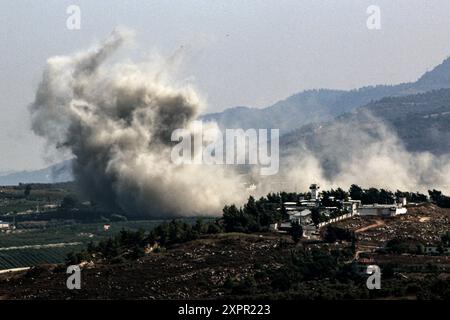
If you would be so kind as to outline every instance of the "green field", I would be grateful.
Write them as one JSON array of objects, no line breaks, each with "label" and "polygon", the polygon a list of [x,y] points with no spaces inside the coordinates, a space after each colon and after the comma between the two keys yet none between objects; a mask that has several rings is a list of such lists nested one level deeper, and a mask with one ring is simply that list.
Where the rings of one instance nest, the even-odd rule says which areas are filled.
[{"label": "green field", "polygon": [[[104,223],[95,223],[83,224],[79,223],[65,226],[51,227],[44,229],[17,230],[13,233],[0,233],[0,270],[14,268],[31,266],[48,263],[63,263],[67,253],[80,250],[84,247],[91,241],[97,242],[111,237],[122,229],[135,230],[142,229],[148,232],[165,220],[144,220],[142,221],[112,222],[108,231],[103,230]],[[50,248],[26,248],[7,250],[5,248],[26,246],[43,245],[66,243],[77,243],[78,241],[81,245]],[[183,219],[188,221],[195,222],[195,219]]]},{"label": "green field", "polygon": [[62,263],[69,252],[76,250],[80,250],[83,246],[66,246],[68,247],[54,248],[30,249],[19,249],[3,251],[0,251],[0,270],[24,267],[34,266],[42,264]]},{"label": "green field", "polygon": [[35,184],[31,184],[31,190],[29,195],[25,197],[25,189],[27,185],[18,186],[2,187],[0,185],[0,215],[23,212],[29,210],[35,211],[39,208],[41,209],[48,204],[59,204],[65,196],[73,192],[73,185],[69,183],[57,184],[51,185],[41,184],[43,185]]},{"label": "green field", "polygon": [[162,220],[151,220],[149,221],[138,221],[116,222],[110,223],[111,227],[107,232],[103,230],[103,223],[95,223],[83,224],[79,223],[71,225],[51,227],[44,229],[32,229],[28,230],[22,229],[10,234],[2,233],[0,235],[0,248],[4,247],[34,245],[50,244],[68,242],[80,242],[87,243],[90,241],[98,241],[107,238],[123,229],[127,229],[136,230],[141,228],[145,230],[151,230],[156,226],[162,222]]},{"label": "green field", "polygon": [[[123,229],[149,231],[166,220],[131,220],[127,221],[121,216],[99,206],[95,205],[78,194],[74,183],[62,183],[60,184],[25,184],[17,186],[0,186],[0,220],[14,222],[17,229],[9,233],[0,232],[0,270],[13,268],[33,266],[40,264],[52,263],[62,263],[69,252],[79,251],[87,246],[89,242],[98,242],[112,237]],[[196,218],[183,218],[184,222],[195,223]],[[104,223],[110,224],[109,230],[104,230]],[[26,213],[29,209],[32,213]],[[45,205],[54,206],[50,208]]]}]

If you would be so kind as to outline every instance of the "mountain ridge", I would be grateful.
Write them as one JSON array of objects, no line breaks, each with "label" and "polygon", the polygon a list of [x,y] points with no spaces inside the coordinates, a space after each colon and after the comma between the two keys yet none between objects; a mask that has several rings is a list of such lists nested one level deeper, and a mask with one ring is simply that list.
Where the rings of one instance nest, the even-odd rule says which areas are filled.
[{"label": "mountain ridge", "polygon": [[[429,98],[438,94],[441,88],[450,88],[450,58],[446,58],[443,62],[421,76],[415,82],[387,85],[368,86],[350,90],[316,89],[307,90],[294,94],[267,107],[261,109],[244,106],[239,106],[227,109],[221,112],[205,114],[199,118],[205,121],[217,121],[220,128],[279,128],[281,135],[280,145],[290,148],[298,141],[305,138],[305,132],[312,131],[319,126],[334,120],[338,121],[353,114],[359,110],[370,109],[383,121],[388,122],[401,130],[397,132],[409,150],[416,151],[429,151],[436,154],[450,152],[450,143],[442,140],[450,131],[446,127],[447,111],[442,111],[446,114],[443,123],[429,121],[436,119],[430,118],[428,122],[410,112],[402,115],[398,120],[387,119],[400,109],[396,105],[396,98],[417,99]],[[20,183],[49,183],[64,182],[73,180],[70,160],[38,170],[16,172],[0,175],[0,185],[16,185]],[[426,134],[422,135],[415,129],[414,138],[408,137],[407,124],[416,121],[418,125]],[[444,108],[450,105],[450,91],[441,91],[443,100],[436,104],[442,103]],[[383,106],[377,111],[375,106]],[[434,106],[427,106],[438,110]]]},{"label": "mountain ridge", "polygon": [[0,176],[0,185],[17,185],[21,183],[53,183],[68,182],[73,180],[71,165],[73,161],[67,160],[62,162],[57,163],[45,168],[37,170],[19,171],[10,173]]},{"label": "mountain ridge", "polygon": [[350,90],[318,89],[307,90],[294,94],[267,107],[259,109],[241,106],[227,109],[221,112],[206,114],[200,118],[205,121],[216,121],[220,128],[240,128],[244,129],[255,128],[279,128],[282,135],[310,123],[328,121],[353,109],[384,97],[393,96],[404,96],[444,88],[450,88],[450,57],[439,64],[430,71],[426,72],[414,82],[402,83],[395,85],[385,85],[367,86]]},{"label": "mountain ridge", "polygon": [[294,152],[299,148],[306,147],[312,150],[317,150],[329,144],[330,137],[342,136],[343,129],[349,131],[339,143],[343,145],[352,142],[355,130],[351,128],[363,128],[364,132],[369,133],[374,132],[382,126],[397,136],[408,152],[428,152],[434,155],[450,154],[450,105],[450,89],[440,89],[416,94],[398,97],[386,97],[357,108],[341,115],[330,121],[326,121],[305,125],[282,136],[280,140],[280,147],[288,154]]}]

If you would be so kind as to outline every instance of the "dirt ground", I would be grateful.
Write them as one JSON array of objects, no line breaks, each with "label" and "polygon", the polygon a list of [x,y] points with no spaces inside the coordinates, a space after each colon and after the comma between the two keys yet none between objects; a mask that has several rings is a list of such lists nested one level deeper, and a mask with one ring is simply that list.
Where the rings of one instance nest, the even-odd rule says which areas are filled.
[{"label": "dirt ground", "polygon": [[[275,270],[281,266],[282,257],[289,257],[294,245],[289,236],[270,233],[266,234],[226,234],[212,235],[190,242],[170,247],[158,253],[153,252],[136,261],[113,264],[92,265],[83,267],[81,273],[81,290],[68,290],[66,284],[67,276],[65,266],[43,266],[24,271],[7,274],[0,274],[0,299],[220,299],[228,296],[224,284],[230,278],[239,280],[251,275],[262,266]],[[410,208],[407,215],[390,218],[365,218],[357,217],[337,223],[337,225],[358,231],[357,256],[362,256],[380,265],[399,264],[405,272],[395,273],[390,281],[395,288],[402,287],[412,283],[412,279],[418,279],[418,289],[425,274],[448,277],[450,268],[450,256],[444,256],[376,254],[375,250],[394,237],[412,238],[431,243],[437,241],[443,233],[449,230],[450,220],[450,210],[438,208],[432,205]],[[316,287],[320,284],[328,285],[333,283],[334,279],[318,279],[303,285],[313,294]],[[337,243],[330,246],[349,248],[350,243]],[[312,243],[308,246],[321,246],[326,244]],[[401,294],[409,295],[409,291]]]},{"label": "dirt ground", "polygon": [[276,268],[280,250],[280,237],[269,235],[243,235],[223,234],[212,238],[201,239],[173,247],[162,253],[152,253],[135,262],[115,265],[101,265],[82,269],[81,276],[82,290],[68,290],[66,286],[67,275],[65,269],[48,266],[12,274],[0,275],[0,299],[93,299],[161,299],[217,299],[224,295],[223,284],[228,277],[243,277],[251,271],[256,262]]},{"label": "dirt ground", "polygon": [[440,241],[440,237],[447,231],[450,231],[450,209],[443,209],[431,204],[424,205],[408,208],[408,213],[400,216],[384,218],[378,217],[363,217],[357,216],[347,220],[336,223],[337,226],[353,230],[357,233],[359,242],[363,244],[381,246],[393,238],[411,239],[419,241],[427,245],[434,245]]}]

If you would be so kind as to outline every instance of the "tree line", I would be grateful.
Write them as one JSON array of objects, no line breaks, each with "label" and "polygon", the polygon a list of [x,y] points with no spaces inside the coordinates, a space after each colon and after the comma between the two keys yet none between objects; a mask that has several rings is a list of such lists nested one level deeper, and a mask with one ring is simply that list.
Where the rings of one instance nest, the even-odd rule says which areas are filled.
[{"label": "tree line", "polygon": [[[222,218],[225,232],[253,232],[268,231],[269,225],[289,218],[283,202],[298,202],[300,198],[308,198],[308,193],[284,192],[278,193],[269,193],[266,197],[262,197],[257,200],[252,196],[249,197],[247,202],[241,207],[237,207],[235,204],[227,205],[223,208],[223,214]],[[322,206],[341,208],[342,204],[339,200],[360,200],[362,204],[393,204],[399,199],[404,197],[409,202],[420,203],[428,201],[428,196],[419,192],[407,192],[398,190],[394,192],[384,189],[371,188],[365,189],[353,183],[347,192],[341,188],[322,191]],[[434,190],[430,190],[429,195],[431,201],[442,207],[450,207],[450,198],[443,195],[441,191]],[[312,215],[313,223],[317,224],[327,219],[321,215],[318,210],[312,209]],[[333,211],[329,217],[334,218]]]},{"label": "tree line", "polygon": [[[279,193],[271,193],[257,200],[251,195],[243,206],[238,208],[235,204],[227,205],[223,208],[222,218],[205,223],[200,218],[194,225],[178,220],[162,223],[150,232],[122,230],[118,235],[105,241],[101,241],[97,244],[90,243],[85,251],[70,254],[67,259],[68,263],[73,264],[88,260],[95,255],[108,259],[136,259],[143,255],[146,248],[156,245],[163,247],[198,239],[201,235],[225,232],[236,232],[247,233],[268,231],[271,224],[285,220],[289,217],[283,202],[297,202],[301,198],[306,198],[308,193],[281,192]],[[337,199],[348,200],[350,196],[353,200],[360,200],[364,204],[378,203],[383,204],[389,204],[394,203],[396,198],[405,197],[412,202],[423,202],[428,200],[427,196],[418,192],[403,192],[398,190],[394,193],[388,190],[372,188],[364,189],[356,185],[352,185],[348,192],[340,188],[322,191],[324,205],[339,206]],[[331,243],[338,240],[351,241],[355,240],[354,234],[328,226],[325,233],[325,240]],[[450,207],[450,198],[444,195],[439,190],[429,190],[430,200],[440,206]],[[302,226],[294,223],[290,231],[293,241],[297,242],[301,239],[303,232]],[[315,224],[322,222],[324,218],[317,209],[312,208],[312,219]],[[70,201],[66,201],[66,206],[70,207]]]},{"label": "tree line", "polygon": [[92,242],[88,243],[87,248],[79,252],[75,252],[69,253],[65,261],[69,265],[79,264],[83,261],[101,261],[113,263],[118,263],[130,260],[135,260],[145,255],[146,250],[164,250],[164,247],[197,239],[201,236],[207,234],[214,234],[224,231],[217,221],[205,222],[201,219],[199,219],[192,225],[183,221],[177,220],[162,223],[148,233],[143,230],[132,231],[123,229],[115,236],[97,243]]}]

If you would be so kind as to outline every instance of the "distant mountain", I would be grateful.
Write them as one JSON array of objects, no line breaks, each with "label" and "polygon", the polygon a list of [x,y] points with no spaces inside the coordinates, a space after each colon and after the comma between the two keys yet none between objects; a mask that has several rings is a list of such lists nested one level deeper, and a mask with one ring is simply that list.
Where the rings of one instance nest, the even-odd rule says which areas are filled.
[{"label": "distant mountain", "polygon": [[0,171],[0,176],[4,176],[15,172],[14,170],[8,170],[4,171]]},{"label": "distant mountain", "polygon": [[427,151],[433,154],[438,155],[450,153],[450,89],[441,89],[424,93],[399,97],[388,97],[371,103],[339,116],[335,120],[306,125],[281,137],[280,148],[288,153],[294,151],[298,148],[304,146],[312,150],[326,150],[331,144],[350,145],[356,140],[355,134],[360,134],[362,129],[367,133],[375,135],[381,124],[397,135],[408,151]]},{"label": "distant mountain", "polygon": [[66,161],[62,162],[40,170],[32,171],[24,171],[11,173],[4,175],[0,175],[0,185],[17,185],[20,183],[50,183],[67,182],[73,180],[72,171],[71,160]]},{"label": "distant mountain", "polygon": [[[434,154],[450,153],[450,89],[441,89],[450,87],[450,58],[449,58],[414,82],[390,86],[384,85],[365,87],[349,91],[324,89],[310,90],[295,94],[266,108],[259,109],[242,106],[228,109],[222,112],[207,114],[201,117],[204,121],[216,120],[221,128],[281,128],[280,150],[285,153],[295,152],[301,144],[312,150],[321,150],[321,152],[340,153],[339,149],[329,149],[330,137],[342,137],[342,143],[347,143],[346,139],[352,139],[351,129],[344,137],[338,130],[345,126],[346,130],[352,126],[376,127],[377,123],[370,123],[374,120],[366,115],[368,111],[380,121],[392,128],[410,151],[429,151]],[[51,183],[73,181],[71,161],[66,161],[41,170],[0,174],[0,185],[16,185],[20,183]]]},{"label": "distant mountain", "polygon": [[409,151],[428,151],[437,155],[450,153],[450,89],[441,89],[419,94],[393,98],[384,98],[359,109],[352,117],[352,121],[360,121],[358,115],[366,110],[379,119],[385,122],[389,127],[393,131],[398,135]]},{"label": "distant mountain", "polygon": [[417,87],[424,89],[428,91],[435,89],[439,89],[447,86],[442,85],[450,83],[450,58],[445,59],[440,65],[436,66],[432,71],[427,72],[415,83]]},{"label": "distant mountain", "polygon": [[404,96],[442,88],[450,88],[450,57],[441,64],[425,74],[415,82],[401,84],[392,86],[384,85],[365,87],[348,91],[323,89],[317,90],[310,90],[295,94],[284,100],[278,102],[271,106],[261,109],[242,107],[231,108],[219,113],[206,114],[201,118],[205,121],[216,121],[221,128],[279,128],[282,134],[301,127],[306,124],[330,120],[355,108],[386,97]]}]

